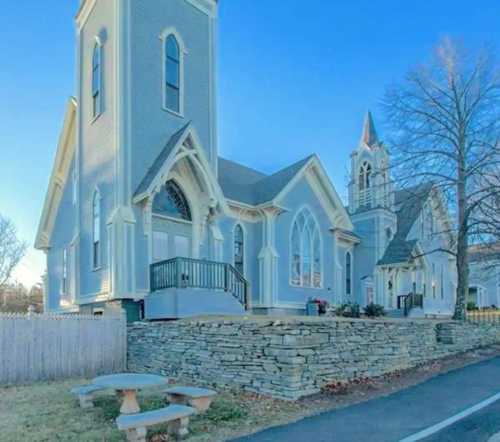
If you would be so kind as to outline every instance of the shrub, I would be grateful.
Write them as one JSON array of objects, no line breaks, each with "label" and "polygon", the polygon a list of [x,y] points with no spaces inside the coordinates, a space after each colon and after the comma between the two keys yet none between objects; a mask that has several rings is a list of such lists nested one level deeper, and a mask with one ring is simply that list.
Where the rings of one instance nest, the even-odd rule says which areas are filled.
[{"label": "shrub", "polygon": [[376,317],[385,316],[386,313],[383,306],[378,304],[372,303],[371,303],[364,307],[364,312],[366,316],[371,317]]},{"label": "shrub", "polygon": [[359,304],[355,303],[345,303],[338,307],[337,306],[336,312],[335,312],[337,316],[347,317],[354,318],[359,318],[360,316],[360,308]]},{"label": "shrub", "polygon": [[476,304],[474,304],[476,303],[471,301],[467,303],[466,308],[469,312],[470,311],[478,310],[478,308]]}]

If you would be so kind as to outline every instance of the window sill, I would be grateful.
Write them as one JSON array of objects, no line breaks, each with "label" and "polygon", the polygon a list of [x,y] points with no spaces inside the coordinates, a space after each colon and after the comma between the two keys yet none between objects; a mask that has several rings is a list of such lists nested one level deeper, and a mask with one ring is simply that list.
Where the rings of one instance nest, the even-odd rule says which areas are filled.
[{"label": "window sill", "polygon": [[290,287],[294,288],[312,290],[324,290],[323,286],[318,287],[308,286],[299,285],[291,283],[290,282]]},{"label": "window sill", "polygon": [[177,112],[168,108],[164,106],[163,105],[162,110],[170,114],[179,118],[185,119],[185,116],[183,112]]}]

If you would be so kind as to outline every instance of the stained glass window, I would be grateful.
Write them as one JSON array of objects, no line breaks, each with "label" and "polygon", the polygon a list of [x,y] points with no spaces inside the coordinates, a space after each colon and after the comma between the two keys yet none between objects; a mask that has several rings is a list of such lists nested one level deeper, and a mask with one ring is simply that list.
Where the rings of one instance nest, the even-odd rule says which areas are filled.
[{"label": "stained glass window", "polygon": [[291,244],[291,266],[290,270],[291,276],[291,284],[297,286],[321,288],[322,282],[322,264],[321,247],[320,230],[315,220],[308,209],[303,209],[297,216],[292,227]]}]

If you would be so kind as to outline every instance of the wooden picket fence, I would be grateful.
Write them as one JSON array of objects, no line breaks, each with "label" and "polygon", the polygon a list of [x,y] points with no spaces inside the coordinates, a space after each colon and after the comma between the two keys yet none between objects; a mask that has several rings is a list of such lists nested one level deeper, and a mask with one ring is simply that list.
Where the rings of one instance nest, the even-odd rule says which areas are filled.
[{"label": "wooden picket fence", "polygon": [[51,380],[75,377],[90,377],[98,374],[122,371],[126,368],[126,319],[124,315],[108,316],[73,315],[0,314],[0,384],[21,384],[44,380]]}]

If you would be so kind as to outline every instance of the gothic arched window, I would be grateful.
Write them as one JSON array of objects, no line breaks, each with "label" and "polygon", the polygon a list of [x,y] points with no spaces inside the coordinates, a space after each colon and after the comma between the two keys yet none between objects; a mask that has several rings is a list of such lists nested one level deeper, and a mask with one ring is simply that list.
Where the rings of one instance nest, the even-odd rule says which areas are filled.
[{"label": "gothic arched window", "polygon": [[101,112],[101,107],[102,93],[101,89],[102,71],[101,55],[102,49],[100,44],[96,43],[94,47],[92,59],[92,88],[93,118],[97,117]]},{"label": "gothic arched window", "polygon": [[235,267],[241,275],[244,275],[244,256],[245,252],[244,251],[245,247],[244,240],[244,233],[243,229],[240,224],[237,224],[234,231],[234,265]]},{"label": "gothic arched window", "polygon": [[371,179],[372,169],[371,165],[367,162],[364,162],[360,169],[359,174],[359,190],[362,191],[371,188]]},{"label": "gothic arched window", "polygon": [[153,201],[153,211],[155,214],[173,217],[188,221],[191,221],[191,211],[185,195],[175,181],[169,180],[156,195]]},{"label": "gothic arched window", "polygon": [[166,108],[177,113],[181,112],[181,60],[181,53],[179,44],[177,39],[173,34],[169,34],[165,41],[164,54],[165,65],[164,68],[164,81],[165,89],[164,104]]},{"label": "gothic arched window", "polygon": [[314,218],[308,209],[303,209],[298,213],[292,226],[291,243],[291,266],[290,270],[291,274],[291,284],[297,286],[320,288],[322,283],[322,266],[321,245],[320,230]]}]

